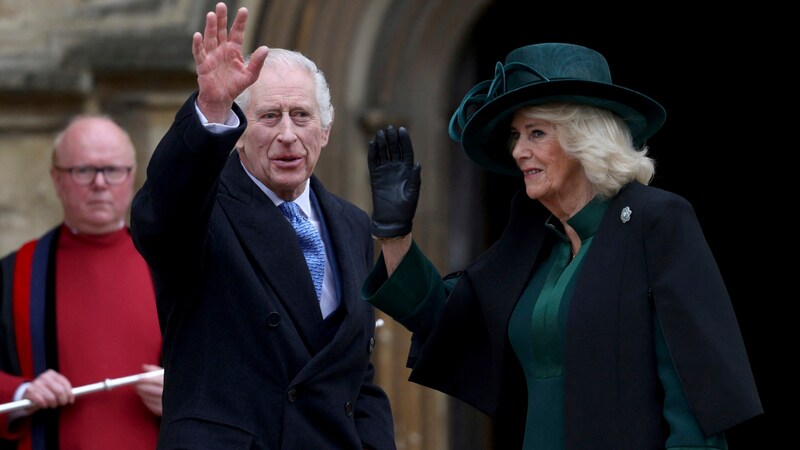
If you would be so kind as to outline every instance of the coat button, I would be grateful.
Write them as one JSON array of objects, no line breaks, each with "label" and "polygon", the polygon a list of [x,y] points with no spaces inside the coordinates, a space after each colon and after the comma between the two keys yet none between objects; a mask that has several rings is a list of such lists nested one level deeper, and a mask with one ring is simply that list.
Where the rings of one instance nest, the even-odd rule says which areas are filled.
[{"label": "coat button", "polygon": [[345,405],[345,412],[348,417],[352,416],[354,408],[352,402],[350,402],[348,401]]},{"label": "coat button", "polygon": [[274,312],[270,312],[267,316],[267,322],[268,326],[273,327],[277,327],[281,320],[281,317],[279,313],[272,311]]},{"label": "coat button", "polygon": [[287,399],[290,403],[294,403],[297,397],[297,392],[296,388],[291,388],[287,393]]},{"label": "coat button", "polygon": [[373,337],[369,339],[368,349],[369,353],[373,353],[376,345],[376,342],[374,337]]}]

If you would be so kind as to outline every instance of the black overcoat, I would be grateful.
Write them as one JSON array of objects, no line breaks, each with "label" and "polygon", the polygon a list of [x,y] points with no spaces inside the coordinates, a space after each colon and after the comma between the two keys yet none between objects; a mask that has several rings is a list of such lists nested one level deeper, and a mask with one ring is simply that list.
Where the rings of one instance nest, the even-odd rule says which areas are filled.
[{"label": "black overcoat", "polygon": [[[641,450],[663,448],[665,437],[661,393],[656,369],[655,320],[659,321],[691,411],[707,435],[718,433],[763,412],[746,351],[727,289],[691,205],[683,197],[635,182],[624,188],[610,203],[581,267],[567,314],[564,347],[566,450],[611,449]],[[438,321],[429,325],[431,312],[422,310],[401,321],[414,332],[408,366],[413,367],[410,380],[455,396],[497,419],[499,448],[520,448],[525,419],[526,387],[522,371],[507,338],[509,318],[538,261],[546,257],[554,235],[543,226],[550,212],[520,191],[512,203],[509,224],[497,242],[460,274]],[[629,219],[622,211],[627,207],[630,211]]]},{"label": "black overcoat", "polygon": [[395,449],[393,427],[388,398],[374,382],[374,369],[370,360],[375,344],[375,317],[373,307],[359,300],[359,288],[374,260],[368,215],[354,205],[327,192],[314,175],[310,184],[329,234],[344,315],[334,337],[328,337],[311,279],[292,227],[279,210],[246,174],[235,151],[231,151],[244,129],[245,118],[238,106],[233,108],[243,125],[233,131],[213,135],[202,126],[195,111],[196,92],[177,113],[175,121],[156,149],[147,168],[147,180],[133,199],[131,228],[136,245],[153,269],[160,322],[164,337],[165,388],[159,449],[189,448],[194,449]]}]

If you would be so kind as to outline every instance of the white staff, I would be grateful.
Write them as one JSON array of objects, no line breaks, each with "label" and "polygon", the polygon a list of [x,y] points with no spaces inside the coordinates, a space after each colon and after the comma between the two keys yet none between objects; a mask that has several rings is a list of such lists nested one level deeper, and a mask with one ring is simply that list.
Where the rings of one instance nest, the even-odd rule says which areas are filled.
[{"label": "white staff", "polygon": [[[123,377],[111,379],[106,379],[103,381],[73,388],[71,391],[76,397],[82,395],[103,390],[110,390],[120,386],[132,384],[146,378],[163,375],[164,369],[151,371]],[[34,403],[27,399],[24,399],[8,403],[0,404],[0,413],[4,413],[21,409],[31,406]]]}]

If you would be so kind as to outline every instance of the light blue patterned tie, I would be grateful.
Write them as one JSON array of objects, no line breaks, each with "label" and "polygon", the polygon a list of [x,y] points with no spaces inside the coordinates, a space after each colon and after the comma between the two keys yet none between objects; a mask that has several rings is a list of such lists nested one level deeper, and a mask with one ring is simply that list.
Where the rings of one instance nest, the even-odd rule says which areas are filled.
[{"label": "light blue patterned tie", "polygon": [[325,254],[324,245],[316,229],[311,222],[300,213],[297,205],[292,202],[284,202],[278,206],[286,217],[287,217],[294,228],[307,263],[315,288],[318,300],[321,299],[321,294],[325,268]]}]

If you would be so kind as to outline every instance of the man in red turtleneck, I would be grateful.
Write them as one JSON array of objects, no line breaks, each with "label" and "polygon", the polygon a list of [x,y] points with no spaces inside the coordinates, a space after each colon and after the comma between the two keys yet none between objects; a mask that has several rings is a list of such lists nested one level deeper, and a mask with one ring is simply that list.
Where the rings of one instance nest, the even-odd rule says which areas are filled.
[{"label": "man in red turtleneck", "polygon": [[64,222],[0,260],[0,403],[28,400],[31,406],[0,414],[0,448],[33,449],[155,449],[161,413],[162,375],[148,376],[133,384],[76,397],[72,388],[160,369],[161,341],[152,281],[148,266],[133,245],[125,217],[133,197],[136,166],[134,146],[127,132],[106,116],[86,115],[77,117],[56,137],[50,174],[64,213]]}]

